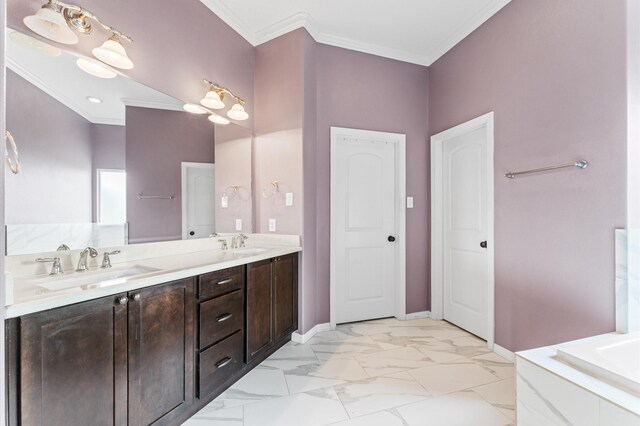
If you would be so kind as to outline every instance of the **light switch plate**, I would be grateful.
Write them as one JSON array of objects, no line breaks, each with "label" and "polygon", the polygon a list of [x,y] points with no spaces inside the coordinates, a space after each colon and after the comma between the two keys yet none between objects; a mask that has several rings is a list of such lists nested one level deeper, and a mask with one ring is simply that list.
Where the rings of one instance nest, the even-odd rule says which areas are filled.
[{"label": "light switch plate", "polygon": [[276,219],[269,219],[269,232],[276,232]]},{"label": "light switch plate", "polygon": [[235,223],[235,227],[236,231],[242,231],[242,219],[236,219]]},{"label": "light switch plate", "polygon": [[407,199],[406,204],[407,208],[413,208],[414,206],[414,202],[413,197],[407,197]]},{"label": "light switch plate", "polygon": [[293,206],[293,193],[291,192],[287,192],[285,195],[285,205],[288,206]]},{"label": "light switch plate", "polygon": [[225,209],[228,208],[228,197],[226,196],[222,196],[221,199],[221,208]]}]

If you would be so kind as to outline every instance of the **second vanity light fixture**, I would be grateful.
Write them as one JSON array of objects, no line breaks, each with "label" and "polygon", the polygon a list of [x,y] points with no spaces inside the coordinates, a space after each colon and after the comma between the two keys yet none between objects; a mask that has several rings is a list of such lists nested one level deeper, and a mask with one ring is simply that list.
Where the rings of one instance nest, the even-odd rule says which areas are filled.
[{"label": "second vanity light fixture", "polygon": [[221,86],[206,79],[202,81],[207,85],[208,89],[205,95],[200,101],[200,105],[194,104],[184,104],[185,111],[197,114],[210,114],[208,119],[214,123],[224,125],[229,124],[229,120],[218,114],[214,113],[209,109],[218,110],[222,109],[226,106],[224,100],[226,94],[230,95],[234,100],[234,104],[227,112],[227,116],[234,120],[241,121],[246,120],[250,117],[244,108],[245,101],[228,89]]},{"label": "second vanity light fixture", "polygon": [[[33,15],[27,16],[23,19],[26,26],[37,34],[50,40],[64,44],[77,44],[79,39],[76,33],[87,35],[92,32],[94,23],[111,34],[101,46],[92,49],[93,56],[103,63],[119,69],[131,69],[135,66],[128,56],[121,41],[124,40],[131,43],[132,39],[115,28],[105,24],[93,13],[79,6],[62,2],[58,0],[50,0]],[[85,59],[79,66],[85,71],[102,78],[110,78],[116,74],[108,70],[105,66],[103,70],[98,69],[101,65],[99,61],[91,62]],[[91,72],[92,67],[95,72]]]}]

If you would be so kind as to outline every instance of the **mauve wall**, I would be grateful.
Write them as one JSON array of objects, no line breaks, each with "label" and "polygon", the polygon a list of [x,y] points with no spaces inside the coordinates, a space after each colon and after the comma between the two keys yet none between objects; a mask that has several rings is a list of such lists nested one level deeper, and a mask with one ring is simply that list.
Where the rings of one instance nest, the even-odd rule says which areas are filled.
[{"label": "mauve wall", "polygon": [[126,166],[125,126],[121,126],[98,124],[93,123],[91,127],[92,159],[92,221],[96,223],[97,213],[96,209],[97,205],[96,199],[97,195],[97,169],[119,169],[124,170]]},{"label": "mauve wall", "polygon": [[[214,163],[214,126],[203,116],[180,112],[126,106],[126,159],[127,181],[127,218],[129,225],[129,243],[138,243],[182,239],[181,162]],[[174,200],[137,200],[138,194],[151,195],[175,195]]]},{"label": "mauve wall", "polygon": [[[614,331],[614,228],[625,226],[626,127],[625,62],[625,1],[617,0],[603,3],[575,0],[515,0],[430,67],[430,133],[434,134],[490,111],[495,111],[495,209],[496,343],[513,351]],[[569,170],[509,180],[503,177],[504,172],[583,159],[591,161],[585,171]]]},{"label": "mauve wall", "polygon": [[[244,125],[251,128],[253,117],[253,96],[254,48],[198,0],[170,0],[138,1],[116,0],[82,0],[81,5],[95,13],[103,21],[133,38],[134,44],[123,43],[135,66],[133,70],[126,70],[124,74],[145,85],[185,101],[197,102],[204,94],[203,77],[215,81],[229,88],[247,101],[246,108],[251,117]],[[39,38],[22,23],[23,16],[34,14],[42,5],[43,0],[8,0],[8,26]],[[90,56],[92,48],[101,44],[109,35],[97,28],[90,37],[82,37],[79,45],[69,47]]]},{"label": "mauve wall", "polygon": [[316,47],[317,53],[317,150],[316,154],[317,198],[317,323],[329,322],[329,236],[330,200],[330,130],[331,126],[372,130],[406,134],[407,157],[407,195],[414,197],[414,209],[407,209],[407,239],[406,243],[407,263],[406,309],[407,313],[429,310],[429,196],[428,93],[429,70],[425,67],[325,45],[319,43]]},{"label": "mauve wall", "polygon": [[7,129],[13,134],[19,149],[21,168],[21,174],[15,175],[6,170],[6,202],[5,211],[7,224],[25,224],[91,222],[92,216],[92,192],[91,179],[92,175],[91,124],[82,117],[8,69],[6,100],[7,104],[6,117]]}]

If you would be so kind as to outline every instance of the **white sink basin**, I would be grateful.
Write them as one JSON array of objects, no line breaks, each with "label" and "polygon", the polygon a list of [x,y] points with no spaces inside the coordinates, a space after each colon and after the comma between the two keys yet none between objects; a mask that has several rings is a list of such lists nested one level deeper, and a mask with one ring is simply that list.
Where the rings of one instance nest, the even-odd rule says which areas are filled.
[{"label": "white sink basin", "polygon": [[247,248],[242,248],[234,249],[231,251],[235,254],[253,255],[262,253],[267,251],[269,250],[265,248],[251,247],[245,247]]},{"label": "white sink basin", "polygon": [[105,287],[120,284],[126,282],[126,278],[161,271],[160,269],[137,265],[127,268],[100,269],[84,272],[74,272],[70,274],[35,279],[30,281],[40,287],[51,291],[62,290],[77,287],[81,287],[84,289]]}]

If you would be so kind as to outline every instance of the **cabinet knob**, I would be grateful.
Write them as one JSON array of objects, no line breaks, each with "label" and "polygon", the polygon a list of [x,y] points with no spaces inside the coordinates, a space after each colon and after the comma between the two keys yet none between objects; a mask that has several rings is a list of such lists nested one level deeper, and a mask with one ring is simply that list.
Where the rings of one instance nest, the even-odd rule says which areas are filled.
[{"label": "cabinet knob", "polygon": [[137,302],[141,299],[141,295],[139,293],[135,293],[132,297],[132,300],[136,302]]},{"label": "cabinet knob", "polygon": [[121,305],[123,305],[127,304],[128,300],[126,296],[121,296],[117,298],[117,303]]}]

